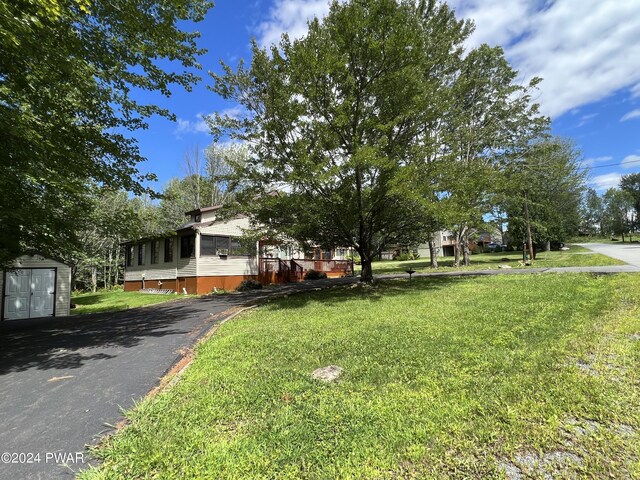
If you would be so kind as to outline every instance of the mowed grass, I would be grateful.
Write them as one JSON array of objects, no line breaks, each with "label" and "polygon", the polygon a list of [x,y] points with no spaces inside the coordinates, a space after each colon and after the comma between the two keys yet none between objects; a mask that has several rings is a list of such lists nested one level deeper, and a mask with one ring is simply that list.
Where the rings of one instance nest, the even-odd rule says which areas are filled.
[{"label": "mowed grass", "polygon": [[[547,274],[472,278],[425,278],[382,281],[374,287],[355,287],[298,295],[278,300],[224,324],[216,334],[198,348],[195,360],[174,388],[146,400],[126,414],[132,423],[95,452],[103,461],[102,465],[79,476],[83,479],[279,479],[506,478],[507,470],[538,479],[551,472],[558,478],[640,478],[640,275]],[[315,368],[336,364],[345,369],[337,383],[324,384],[310,378]]]},{"label": "mowed grass", "polygon": [[165,302],[174,300],[184,297],[173,294],[161,295],[138,293],[140,292],[125,292],[121,290],[115,290],[111,291],[100,291],[96,293],[85,293],[73,295],[71,301],[76,304],[76,308],[71,310],[72,314],[82,314],[124,310],[137,307]]},{"label": "mowed grass", "polygon": [[[430,261],[428,257],[407,261],[377,261],[372,264],[374,275],[404,273],[410,268],[420,273],[438,271],[477,270],[496,269],[501,265],[507,265],[513,268],[542,268],[565,267],[600,266],[623,265],[622,261],[600,254],[592,252],[584,247],[572,245],[569,251],[538,252],[536,259],[530,267],[523,267],[519,264],[522,260],[522,252],[502,252],[475,254],[470,257],[470,266],[454,268],[454,257],[438,257],[439,268],[435,270],[430,267]],[[360,267],[355,267],[358,272]]]}]

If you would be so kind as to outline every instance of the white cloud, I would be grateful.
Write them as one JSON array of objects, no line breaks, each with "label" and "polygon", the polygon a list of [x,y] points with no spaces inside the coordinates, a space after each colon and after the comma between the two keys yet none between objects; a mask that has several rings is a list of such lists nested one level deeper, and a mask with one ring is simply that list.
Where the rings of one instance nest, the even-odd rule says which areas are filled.
[{"label": "white cloud", "polygon": [[622,122],[633,119],[638,118],[640,118],[640,109],[636,109],[630,112],[629,112],[623,116],[620,120]]},{"label": "white cloud", "polygon": [[629,155],[623,159],[622,166],[623,168],[627,169],[640,167],[640,156],[638,155]]},{"label": "white cloud", "polygon": [[603,191],[618,186],[621,178],[620,174],[615,172],[597,176],[591,179],[590,183],[594,186],[597,191]]},{"label": "white cloud", "polygon": [[286,31],[291,38],[299,38],[303,36],[307,33],[307,22],[315,17],[320,18],[324,17],[329,11],[329,0],[276,0],[270,11],[268,20],[260,24],[258,28],[258,36],[260,45],[265,46],[278,43],[282,34]]},{"label": "white cloud", "polygon": [[[628,89],[635,95],[640,95],[640,20],[640,0],[629,0],[621,2],[596,0],[460,0],[450,0],[449,4],[455,9],[458,17],[474,19],[477,29],[467,43],[472,47],[485,42],[491,45],[502,45],[515,68],[520,71],[520,80],[527,81],[534,76],[543,77],[538,100],[545,114],[555,117],[577,108],[603,99],[621,90]],[[330,10],[328,0],[275,0],[268,19],[258,27],[258,39],[263,46],[277,42],[284,31],[294,38],[302,37],[307,31],[306,22],[315,16],[322,17]]]},{"label": "white cloud", "polygon": [[185,134],[191,134],[202,133],[209,134],[210,130],[208,125],[205,119],[206,115],[198,112],[194,120],[190,120],[179,118],[176,120],[177,125],[173,132],[173,133],[177,138],[181,138]]},{"label": "white cloud", "polygon": [[607,162],[613,160],[613,156],[602,156],[598,157],[591,157],[584,160],[581,163],[583,167],[589,167],[593,166],[598,163],[602,163]]}]

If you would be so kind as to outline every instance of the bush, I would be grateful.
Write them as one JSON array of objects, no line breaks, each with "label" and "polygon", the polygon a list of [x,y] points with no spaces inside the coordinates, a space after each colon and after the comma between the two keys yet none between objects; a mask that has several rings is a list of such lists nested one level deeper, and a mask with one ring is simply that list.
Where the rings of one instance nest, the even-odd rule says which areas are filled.
[{"label": "bush", "polygon": [[311,280],[326,279],[327,277],[326,273],[318,271],[312,269],[310,270],[309,270],[305,273],[304,278],[306,280]]},{"label": "bush", "polygon": [[253,279],[247,279],[242,281],[236,290],[241,292],[262,289],[263,285],[259,282]]}]

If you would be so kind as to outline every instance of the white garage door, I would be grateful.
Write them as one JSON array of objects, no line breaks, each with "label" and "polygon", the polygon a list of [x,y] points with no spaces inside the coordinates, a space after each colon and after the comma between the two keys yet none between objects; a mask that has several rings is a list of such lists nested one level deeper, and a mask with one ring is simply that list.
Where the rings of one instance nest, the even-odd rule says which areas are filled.
[{"label": "white garage door", "polygon": [[56,273],[55,269],[24,269],[6,273],[5,294],[4,319],[7,320],[50,316],[54,315],[55,279]]}]

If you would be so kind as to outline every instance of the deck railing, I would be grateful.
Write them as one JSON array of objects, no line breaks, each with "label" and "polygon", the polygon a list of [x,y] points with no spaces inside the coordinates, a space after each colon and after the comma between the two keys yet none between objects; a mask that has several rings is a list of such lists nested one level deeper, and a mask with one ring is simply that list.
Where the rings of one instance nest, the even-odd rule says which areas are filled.
[{"label": "deck railing", "polygon": [[334,275],[348,275],[353,273],[353,262],[350,260],[324,260],[300,259],[284,260],[275,258],[259,257],[259,270],[261,274],[273,275],[279,280],[284,282],[299,281],[303,279],[306,272],[310,270],[314,270]]}]

